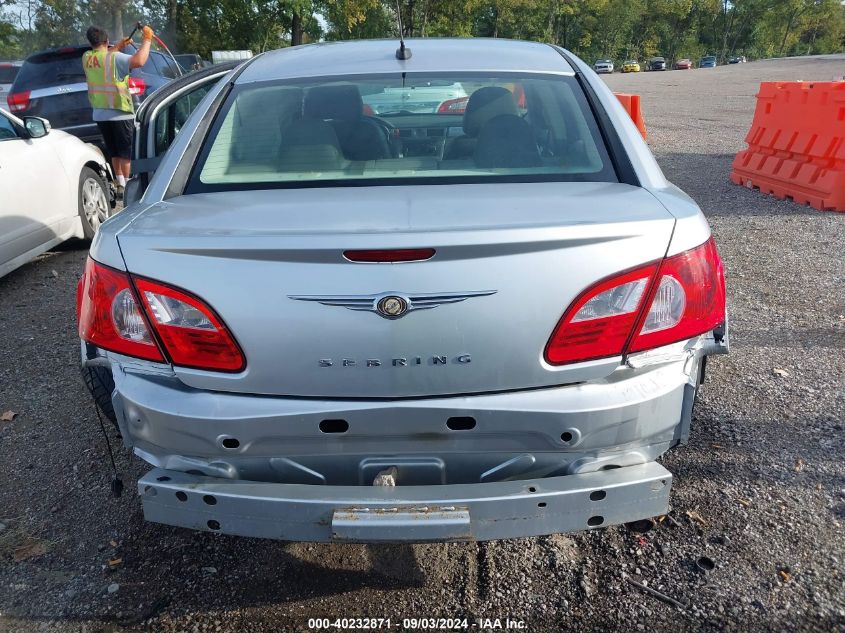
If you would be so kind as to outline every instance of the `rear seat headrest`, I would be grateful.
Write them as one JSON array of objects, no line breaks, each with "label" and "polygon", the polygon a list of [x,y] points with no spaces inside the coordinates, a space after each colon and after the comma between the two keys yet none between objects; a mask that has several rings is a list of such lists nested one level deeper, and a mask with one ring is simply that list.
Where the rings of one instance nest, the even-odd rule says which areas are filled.
[{"label": "rear seat headrest", "polygon": [[309,89],[305,96],[304,107],[304,116],[307,118],[324,120],[329,119],[351,121],[359,120],[363,113],[363,102],[358,87],[354,85],[328,85],[326,86],[317,86]]},{"label": "rear seat headrest", "polygon": [[477,90],[470,96],[466,108],[463,121],[463,129],[466,135],[473,137],[477,136],[484,124],[496,117],[502,115],[518,115],[519,113],[516,103],[511,92],[505,88],[496,86],[487,86]]}]

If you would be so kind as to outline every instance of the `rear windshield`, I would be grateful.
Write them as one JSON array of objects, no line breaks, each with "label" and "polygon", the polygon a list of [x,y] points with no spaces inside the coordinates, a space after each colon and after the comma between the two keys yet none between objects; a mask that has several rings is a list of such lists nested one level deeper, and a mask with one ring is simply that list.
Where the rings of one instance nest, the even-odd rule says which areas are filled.
[{"label": "rear windshield", "polygon": [[0,64],[0,84],[5,84],[12,83],[19,71],[20,66],[6,65]]},{"label": "rear windshield", "polygon": [[69,54],[47,54],[35,56],[27,60],[22,67],[15,81],[15,89],[20,90],[31,90],[58,85],[82,82],[86,81],[81,59],[84,49],[75,49]]},{"label": "rear windshield", "polygon": [[371,76],[311,79],[306,81],[251,83],[235,87],[220,110],[200,152],[185,193],[278,187],[496,181],[618,181],[592,113],[578,82],[571,76],[531,74],[490,75],[446,73],[436,75],[409,73]]}]

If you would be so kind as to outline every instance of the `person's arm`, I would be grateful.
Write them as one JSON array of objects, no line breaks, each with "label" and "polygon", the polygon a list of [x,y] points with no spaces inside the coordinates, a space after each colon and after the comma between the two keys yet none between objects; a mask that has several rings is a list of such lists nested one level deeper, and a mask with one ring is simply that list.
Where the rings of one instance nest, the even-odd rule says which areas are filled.
[{"label": "person's arm", "polygon": [[135,54],[130,57],[129,64],[130,69],[142,67],[148,61],[153,35],[153,30],[148,26],[143,27],[143,41],[141,46]]},{"label": "person's arm", "polygon": [[108,52],[119,52],[123,49],[130,45],[132,42],[131,38],[126,37],[121,40],[112,46],[108,48]]}]

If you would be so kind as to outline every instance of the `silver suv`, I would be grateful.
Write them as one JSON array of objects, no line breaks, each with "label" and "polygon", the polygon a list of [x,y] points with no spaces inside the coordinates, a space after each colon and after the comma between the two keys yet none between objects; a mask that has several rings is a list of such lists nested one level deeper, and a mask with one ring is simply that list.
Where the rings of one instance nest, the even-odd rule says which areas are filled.
[{"label": "silver suv", "polygon": [[[155,93],[140,112],[134,179],[125,211],[101,225],[78,290],[84,372],[100,408],[115,421],[126,446],[153,468],[137,482],[147,520],[206,531],[290,540],[363,542],[477,540],[557,533],[627,522],[666,513],[672,475],[654,460],[686,439],[706,355],[728,351],[722,265],[705,219],[693,200],[667,182],[624,108],[589,67],[564,49],[543,44],[496,40],[409,40],[413,56],[402,61],[387,40],[295,47],[261,55],[231,70],[207,69]],[[463,110],[367,112],[362,96],[441,83],[459,83],[469,97]]]}]

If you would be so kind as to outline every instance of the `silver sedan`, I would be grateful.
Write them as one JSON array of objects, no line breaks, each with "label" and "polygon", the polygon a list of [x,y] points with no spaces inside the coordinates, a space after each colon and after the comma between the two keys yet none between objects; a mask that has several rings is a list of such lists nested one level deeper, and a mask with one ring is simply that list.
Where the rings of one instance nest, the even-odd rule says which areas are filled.
[{"label": "silver sedan", "polygon": [[[153,467],[137,484],[147,520],[202,530],[278,539],[346,542],[481,540],[591,529],[666,513],[672,476],[656,459],[686,439],[706,356],[728,351],[723,268],[707,223],[695,202],[666,180],[628,114],[590,67],[566,50],[544,44],[497,40],[432,39],[406,42],[410,58],[389,41],[367,41],[296,47],[260,55],[233,69],[182,78],[148,100],[139,116],[134,182],[127,189],[127,209],[100,227],[79,289],[83,367],[99,406],[115,422],[128,448]],[[365,107],[367,96],[442,84],[460,84],[468,97],[462,107],[375,113]]]}]

